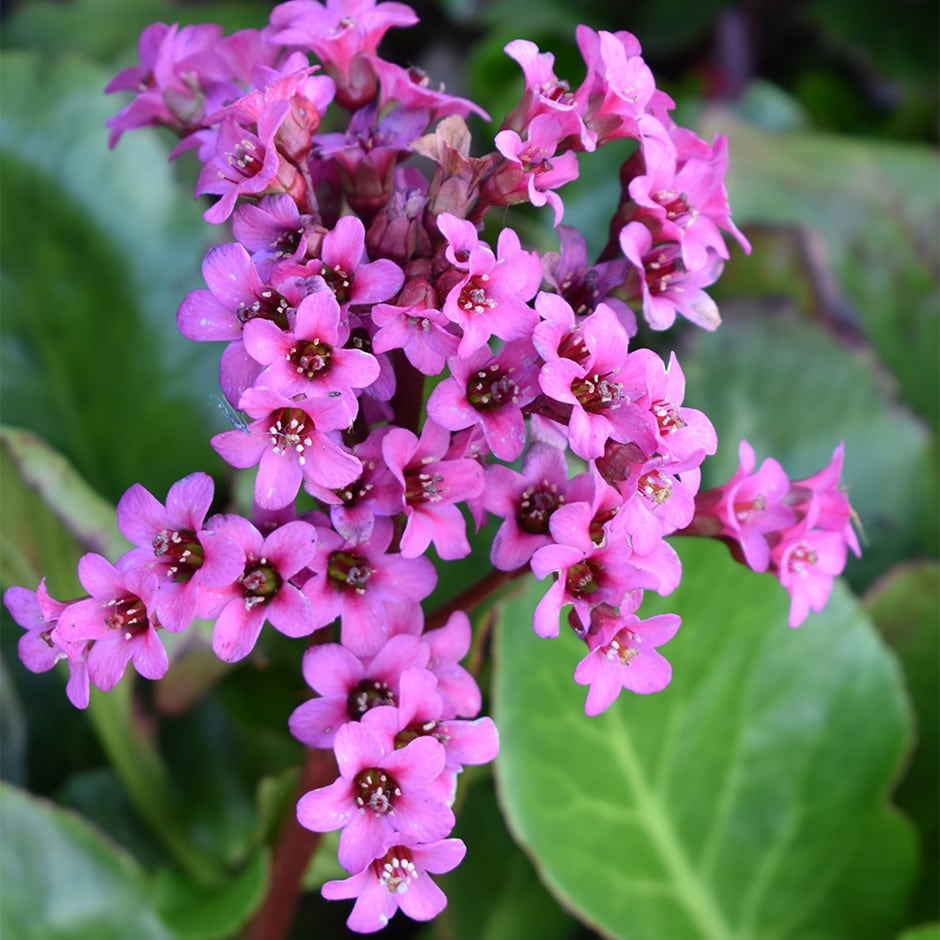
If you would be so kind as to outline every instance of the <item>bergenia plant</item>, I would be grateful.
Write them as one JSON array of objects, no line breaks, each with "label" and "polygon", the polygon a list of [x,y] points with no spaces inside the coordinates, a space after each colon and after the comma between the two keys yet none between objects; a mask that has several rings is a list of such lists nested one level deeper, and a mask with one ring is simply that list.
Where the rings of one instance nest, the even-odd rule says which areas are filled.
[{"label": "bergenia plant", "polygon": [[[44,585],[8,589],[4,602],[24,632],[19,655],[31,671],[69,664],[68,698],[80,709],[89,705],[89,686],[110,691],[130,668],[154,681],[172,668],[165,641],[208,620],[213,653],[226,664],[248,658],[271,629],[303,645],[303,677],[312,695],[282,719],[302,745],[336,757],[290,808],[313,834],[338,832],[338,861],[347,874],[321,884],[325,898],[354,901],[347,925],[357,932],[379,931],[396,914],[431,920],[447,903],[435,880],[474,850],[453,836],[463,768],[498,760],[498,728],[480,712],[488,696],[478,687],[488,603],[513,581],[538,578],[543,590],[531,622],[510,625],[549,640],[570,629],[585,647],[559,681],[586,685],[585,712],[594,717],[627,695],[670,694],[669,644],[685,611],[644,615],[645,593],[669,595],[683,578],[672,535],[719,539],[739,563],[774,576],[789,594],[791,627],[823,607],[850,551],[859,554],[851,506],[841,486],[842,444],[822,471],[801,481],[743,441],[719,441],[708,416],[687,399],[682,365],[639,341],[684,319],[709,332],[721,324],[710,290],[729,258],[729,242],[751,249],[732,219],[723,179],[729,158],[723,137],[708,141],[678,124],[630,32],[576,30],[585,73],[580,83],[555,74],[553,56],[521,38],[505,46],[525,77],[522,98],[479,140],[470,135],[489,115],[378,52],[384,33],[418,21],[406,4],[364,0],[291,0],[274,8],[264,29],[225,36],[217,26],[150,26],[140,39],[140,64],[116,76],[107,90],[135,95],[108,123],[112,146],[134,128],[158,124],[179,136],[174,153],[201,161],[195,194],[209,198],[203,215],[217,243],[203,259],[204,286],[181,298],[176,322],[190,341],[219,344],[221,392],[236,420],[208,443],[232,468],[249,473],[250,511],[229,503],[213,514],[214,480],[196,469],[160,497],[133,483],[117,507],[117,525],[135,547],[117,559],[88,553],[78,566],[84,597],[54,600]],[[597,224],[610,233],[598,256],[588,254],[586,234],[566,224],[564,192],[599,148],[623,144],[619,200]],[[480,578],[435,610],[426,605],[446,565],[477,555]],[[702,492],[700,467],[720,445],[740,452],[740,466],[725,486]],[[528,245],[509,206],[534,206],[555,234],[550,251]]]}]

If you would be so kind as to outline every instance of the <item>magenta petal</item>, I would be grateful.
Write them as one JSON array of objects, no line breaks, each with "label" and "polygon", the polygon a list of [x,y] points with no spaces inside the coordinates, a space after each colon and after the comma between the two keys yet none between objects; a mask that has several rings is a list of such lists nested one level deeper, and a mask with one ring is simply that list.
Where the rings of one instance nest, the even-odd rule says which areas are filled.
[{"label": "magenta petal", "polygon": [[306,828],[316,832],[328,832],[346,826],[354,816],[354,804],[351,792],[351,783],[343,778],[339,778],[330,785],[305,793],[297,803],[297,819]]},{"label": "magenta petal", "polygon": [[462,840],[455,838],[450,838],[414,848],[412,854],[416,863],[427,871],[436,874],[448,872],[457,867],[466,855],[466,847]]},{"label": "magenta petal", "polygon": [[211,445],[222,458],[232,466],[241,469],[256,466],[269,445],[267,436],[237,429],[230,431],[222,432],[213,436],[210,441]]},{"label": "magenta petal", "polygon": [[298,706],[290,716],[288,723],[291,734],[303,743],[311,747],[326,748],[332,747],[337,730],[350,720],[346,697],[314,698]]},{"label": "magenta petal", "polygon": [[367,886],[359,896],[346,923],[350,930],[360,933],[370,933],[383,929],[398,909],[396,896],[390,893],[385,886],[378,882],[371,870],[366,870],[368,877]]},{"label": "magenta petal", "polygon": [[166,674],[168,667],[168,658],[164,647],[155,630],[150,628],[133,641],[133,664],[138,673],[145,678],[155,680],[162,678]]},{"label": "magenta petal", "polygon": [[307,478],[326,489],[338,489],[347,485],[357,479],[362,472],[362,464],[354,455],[323,434],[317,433],[312,436],[312,445],[306,448],[306,461],[304,471]]},{"label": "magenta petal", "polygon": [[[370,882],[375,882],[375,877],[368,868],[346,879],[327,881],[322,886],[321,893],[324,898],[330,900],[344,900],[363,896]],[[369,930],[379,929],[381,925],[377,923],[375,927],[365,928]]]},{"label": "magenta petal", "polygon": [[429,737],[418,737],[404,747],[389,754],[382,762],[382,768],[398,781],[404,790],[414,790],[423,788],[432,782],[443,770],[446,758],[445,751],[439,742]]},{"label": "magenta petal", "polygon": [[140,546],[149,546],[155,534],[168,526],[167,512],[154,496],[140,484],[133,484],[123,495],[118,503],[116,513],[119,527],[123,535],[134,544]]},{"label": "magenta petal", "polygon": [[365,670],[360,660],[340,644],[326,644],[311,647],[305,652],[302,667],[303,675],[307,683],[322,696],[346,696],[356,684],[365,677]]},{"label": "magenta petal", "polygon": [[214,481],[207,473],[195,472],[174,483],[168,491],[166,502],[167,515],[175,528],[190,528],[194,532],[200,529],[211,505],[214,493]]},{"label": "magenta petal", "polygon": [[374,859],[380,857],[386,849],[387,839],[390,833],[392,816],[378,816],[367,810],[364,815],[354,815],[341,833],[337,853],[339,862],[347,871],[354,872],[363,869]]},{"label": "magenta petal", "polygon": [[286,636],[299,637],[308,635],[320,627],[309,599],[299,589],[290,584],[283,584],[278,592],[267,605],[266,616],[273,627]]},{"label": "magenta petal", "polygon": [[437,916],[447,906],[447,899],[444,893],[436,883],[429,877],[419,877],[409,885],[408,890],[397,896],[398,903],[402,912],[415,921],[428,921]]},{"label": "magenta petal", "polygon": [[119,634],[96,642],[91,648],[88,655],[88,670],[92,683],[101,690],[108,691],[115,687],[122,677],[133,652],[132,644]]},{"label": "magenta petal", "polygon": [[396,830],[421,842],[431,841],[445,837],[453,830],[455,820],[452,810],[442,802],[404,792],[395,802],[395,826]]},{"label": "magenta petal", "polygon": [[672,671],[671,664],[655,650],[644,648],[640,654],[623,668],[625,673],[621,678],[623,686],[636,693],[647,694],[661,691],[668,686],[671,680]]},{"label": "magenta petal", "polygon": [[378,736],[359,723],[348,723],[338,731],[334,744],[334,752],[340,772],[344,778],[351,780],[362,768],[378,766],[386,754],[386,750]]},{"label": "magenta petal", "polygon": [[499,749],[499,739],[496,725],[490,717],[485,717],[472,721],[449,721],[443,723],[443,730],[447,737],[446,749],[448,764],[478,765],[490,762],[497,756]]},{"label": "magenta petal", "polygon": [[246,610],[244,598],[237,597],[227,603],[217,618],[212,637],[212,647],[216,655],[225,662],[235,662],[247,656],[253,649],[259,636],[265,619],[263,609]]},{"label": "magenta petal", "polygon": [[295,454],[291,453],[275,453],[273,449],[265,449],[260,458],[255,484],[255,500],[261,508],[275,510],[287,507],[296,496],[303,480],[303,471]]}]

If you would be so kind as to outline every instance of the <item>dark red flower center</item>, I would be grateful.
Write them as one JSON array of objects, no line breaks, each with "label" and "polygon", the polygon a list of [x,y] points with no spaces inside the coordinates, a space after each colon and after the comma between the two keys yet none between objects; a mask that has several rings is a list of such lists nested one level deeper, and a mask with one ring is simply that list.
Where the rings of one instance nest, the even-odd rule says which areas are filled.
[{"label": "dark red flower center", "polygon": [[623,399],[622,384],[612,380],[609,373],[602,376],[598,374],[574,380],[571,384],[571,390],[585,411],[591,413],[596,413],[619,407]]},{"label": "dark red flower center", "polygon": [[305,462],[304,451],[313,444],[310,434],[314,430],[312,418],[301,409],[282,408],[270,414],[268,431],[273,452],[278,455],[291,452],[297,455],[302,466]]},{"label": "dark red flower center", "polygon": [[401,790],[396,780],[381,769],[373,767],[360,771],[353,780],[353,793],[356,804],[363,811],[370,810],[377,816],[388,814],[394,812],[394,800],[401,795]]},{"label": "dark red flower center", "polygon": [[332,347],[316,339],[299,342],[291,348],[288,354],[288,358],[295,368],[296,372],[310,380],[329,372],[332,362]]},{"label": "dark red flower center", "polygon": [[202,567],[205,559],[205,553],[194,532],[190,530],[175,530],[163,529],[152,539],[153,554],[167,564],[166,575],[175,582],[185,582],[190,580],[197,570]]},{"label": "dark red flower center", "polygon": [[255,299],[252,303],[241,303],[236,312],[237,318],[243,323],[256,318],[269,320],[281,329],[287,331],[289,327],[288,312],[291,308],[290,303],[276,290],[269,286],[265,286],[256,294]]},{"label": "dark red flower center", "polygon": [[660,435],[665,437],[675,433],[685,427],[686,423],[680,416],[678,407],[670,399],[654,401],[650,409],[658,424]]},{"label": "dark red flower center", "polygon": [[327,565],[327,576],[337,590],[346,591],[353,591],[360,594],[364,593],[367,584],[374,572],[365,558],[354,552],[346,551],[338,551],[332,553],[329,557]]},{"label": "dark red flower center", "polygon": [[417,879],[419,874],[413,860],[412,854],[407,847],[399,845],[392,848],[383,856],[371,863],[373,872],[380,884],[393,894],[401,894],[406,891],[411,882]]},{"label": "dark red flower center", "polygon": [[112,599],[105,604],[107,611],[104,622],[109,629],[122,632],[127,640],[147,630],[150,624],[149,618],[144,602],[136,595],[128,594],[118,598]]},{"label": "dark red flower center", "polygon": [[320,273],[334,294],[338,303],[342,305],[349,302],[352,291],[353,275],[346,272],[341,266],[331,267],[324,265]]},{"label": "dark red flower center", "polygon": [[639,493],[644,496],[647,500],[655,505],[661,505],[668,500],[671,494],[672,479],[655,469],[640,477],[637,485]]},{"label": "dark red flower center", "polygon": [[494,363],[487,368],[479,370],[470,379],[467,385],[467,400],[475,410],[482,412],[493,411],[517,399],[519,387],[509,374],[503,371],[498,364]]},{"label": "dark red flower center", "polygon": [[535,535],[543,535],[549,533],[549,521],[552,514],[564,501],[564,496],[560,494],[557,485],[550,483],[546,478],[539,483],[529,487],[522,493],[516,510],[516,521],[522,531]]},{"label": "dark red flower center", "polygon": [[347,710],[351,719],[357,720],[370,709],[381,706],[396,706],[397,702],[394,693],[385,682],[378,680],[365,679],[358,683],[350,692],[347,698]]},{"label": "dark red flower center", "polygon": [[600,576],[601,572],[597,565],[588,559],[568,568],[566,580],[566,589],[569,594],[576,597],[589,596],[599,590],[601,586]]},{"label": "dark red flower center", "polygon": [[265,603],[275,596],[283,584],[283,580],[278,572],[265,557],[256,559],[250,556],[244,572],[240,579],[245,600],[246,609],[250,609],[261,604]]},{"label": "dark red flower center", "polygon": [[460,308],[472,313],[482,313],[489,309],[497,308],[498,302],[487,294],[490,278],[486,273],[470,277],[462,289],[458,298],[458,304]]}]

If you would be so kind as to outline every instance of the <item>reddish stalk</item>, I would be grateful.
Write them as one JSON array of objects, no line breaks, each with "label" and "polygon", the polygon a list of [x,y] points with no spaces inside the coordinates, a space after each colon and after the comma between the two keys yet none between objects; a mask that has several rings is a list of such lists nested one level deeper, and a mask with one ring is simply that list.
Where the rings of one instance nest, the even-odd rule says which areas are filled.
[{"label": "reddish stalk", "polygon": [[425,620],[425,630],[430,630],[444,625],[451,614],[458,610],[463,610],[469,613],[504,585],[528,572],[530,567],[526,565],[511,571],[504,571],[493,569],[485,576],[451,600],[434,611]]},{"label": "reddish stalk", "polygon": [[[288,935],[299,900],[303,875],[321,839],[321,834],[309,831],[301,825],[292,809],[286,815],[274,849],[268,892],[261,906],[245,929],[242,940],[282,940]],[[338,773],[333,753],[329,750],[308,749],[304,766],[296,797],[310,790],[330,784],[336,779]]]}]

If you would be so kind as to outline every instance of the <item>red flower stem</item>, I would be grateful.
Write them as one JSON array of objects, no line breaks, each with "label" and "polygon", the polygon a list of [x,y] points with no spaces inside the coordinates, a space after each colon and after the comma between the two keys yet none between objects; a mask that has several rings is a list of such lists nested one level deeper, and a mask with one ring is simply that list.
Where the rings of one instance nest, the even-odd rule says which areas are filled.
[{"label": "red flower stem", "polygon": [[[322,834],[308,830],[301,825],[292,806],[284,820],[275,846],[267,895],[245,930],[242,940],[282,940],[288,935],[299,900],[302,879],[310,860],[317,848]],[[338,773],[332,750],[308,749],[296,798],[309,791],[333,783]]]},{"label": "red flower stem", "polygon": [[528,564],[511,571],[491,570],[487,575],[433,612],[426,618],[425,631],[443,626],[452,613],[459,610],[469,613],[503,586],[513,580],[525,574],[530,570]]}]

